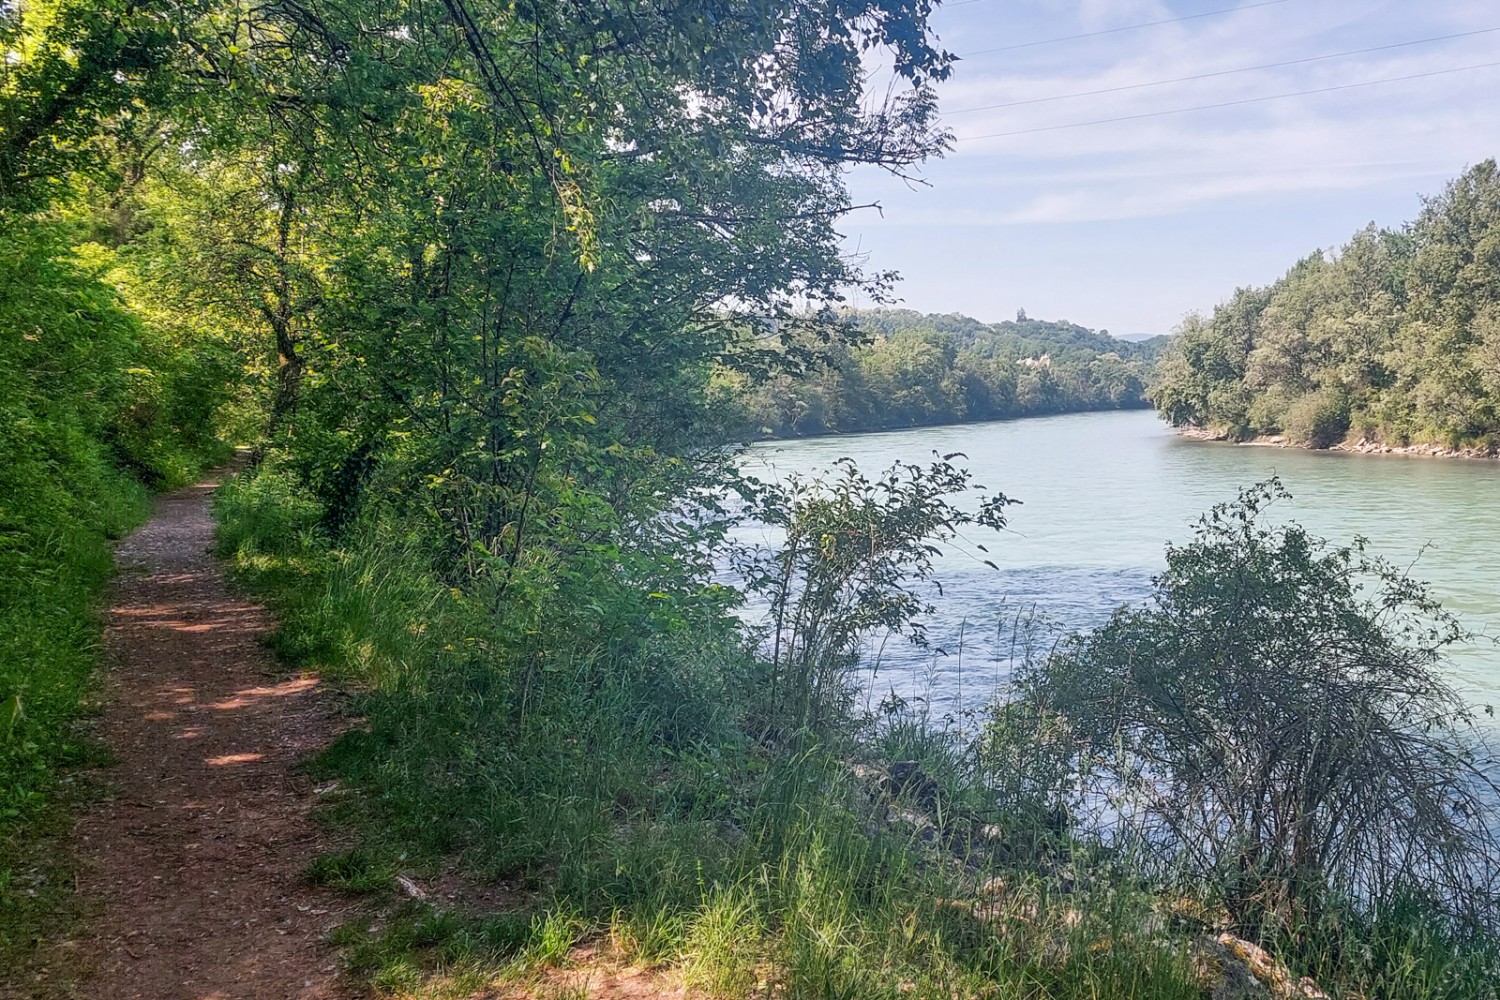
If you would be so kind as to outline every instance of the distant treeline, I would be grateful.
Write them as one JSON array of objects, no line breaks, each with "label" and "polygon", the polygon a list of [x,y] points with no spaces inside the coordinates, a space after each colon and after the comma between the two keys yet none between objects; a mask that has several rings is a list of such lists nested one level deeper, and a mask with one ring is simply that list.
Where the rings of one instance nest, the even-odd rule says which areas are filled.
[{"label": "distant treeline", "polygon": [[1015,321],[986,324],[958,314],[926,315],[911,310],[861,310],[848,315],[867,340],[862,344],[802,345],[820,361],[801,372],[783,371],[762,382],[730,370],[719,371],[714,382],[732,436],[780,437],[899,428],[1150,405],[1144,394],[1156,359],[1166,342],[1165,336],[1139,342],[1126,341],[1064,321],[1052,322],[1027,318],[1023,311]]},{"label": "distant treeline", "polygon": [[1278,433],[1311,447],[1329,447],[1348,439],[1399,445],[1420,444],[1493,448],[1500,443],[1500,178],[1493,158],[1474,167],[1425,204],[1418,219],[1397,231],[1368,226],[1337,254],[1313,253],[1268,287],[1240,289],[1209,318],[1189,317],[1161,360],[1151,398],[1173,425],[1206,428],[1239,440]]}]

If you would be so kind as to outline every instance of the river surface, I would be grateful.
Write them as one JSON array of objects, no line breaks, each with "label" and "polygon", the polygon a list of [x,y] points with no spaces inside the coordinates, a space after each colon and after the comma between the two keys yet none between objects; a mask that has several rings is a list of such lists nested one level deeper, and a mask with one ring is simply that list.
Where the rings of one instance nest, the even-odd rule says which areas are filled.
[{"label": "river surface", "polygon": [[[745,455],[745,470],[766,478],[826,472],[839,457],[852,457],[866,474],[876,474],[897,461],[926,463],[937,453],[962,452],[978,483],[1019,500],[1003,533],[967,528],[938,561],[936,578],[942,585],[926,651],[896,639],[873,648],[862,685],[872,706],[893,692],[934,714],[961,720],[992,697],[1017,654],[1012,638],[1016,617],[1032,609],[1055,625],[1036,640],[1045,647],[1060,632],[1096,627],[1121,605],[1139,603],[1148,596],[1153,575],[1165,567],[1164,544],[1189,540],[1195,520],[1215,504],[1234,499],[1240,489],[1276,474],[1293,495],[1276,513],[1336,543],[1362,534],[1375,552],[1411,569],[1467,627],[1488,637],[1500,636],[1500,462],[1401,456],[1364,455],[1231,445],[1180,438],[1150,411],[1124,411],[761,443]],[[1489,637],[1453,652],[1453,681],[1475,705],[1500,704],[1500,647]],[[745,527],[742,540],[775,544],[763,528]]]}]

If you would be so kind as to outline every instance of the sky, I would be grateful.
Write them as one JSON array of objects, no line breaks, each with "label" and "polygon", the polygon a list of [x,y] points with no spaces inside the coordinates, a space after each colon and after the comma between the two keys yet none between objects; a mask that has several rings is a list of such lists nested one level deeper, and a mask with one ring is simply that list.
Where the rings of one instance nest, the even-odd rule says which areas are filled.
[{"label": "sky", "polygon": [[[1241,286],[1269,284],[1309,252],[1337,249],[1367,223],[1398,228],[1465,168],[1500,152],[1500,1],[1484,0],[949,0],[932,17],[943,47],[963,57],[938,93],[943,120],[957,140],[948,156],[923,166],[920,185],[865,167],[848,176],[854,203],[879,202],[844,219],[845,246],[871,269],[900,271],[903,305],[926,312],[961,312],[993,323],[1024,309],[1033,318],[1064,319],[1120,335],[1171,332],[1188,312],[1209,311]],[[1226,102],[1250,102],[1178,114],[1158,114]],[[1078,123],[1115,118],[1131,120],[1074,127]]]}]

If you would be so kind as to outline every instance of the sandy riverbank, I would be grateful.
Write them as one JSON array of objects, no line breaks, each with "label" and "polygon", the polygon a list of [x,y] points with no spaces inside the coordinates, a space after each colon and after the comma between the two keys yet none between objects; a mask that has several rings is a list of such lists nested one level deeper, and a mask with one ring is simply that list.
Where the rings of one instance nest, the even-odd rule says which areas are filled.
[{"label": "sandy riverbank", "polygon": [[[1500,459],[1500,451],[1478,447],[1450,448],[1435,444],[1417,444],[1402,446],[1364,439],[1338,443],[1324,450],[1363,454],[1379,454],[1488,460]],[[1197,440],[1212,441],[1247,446],[1309,449],[1292,441],[1281,435],[1262,436],[1242,441],[1234,441],[1227,434],[1200,428],[1176,428],[1182,436]]]}]

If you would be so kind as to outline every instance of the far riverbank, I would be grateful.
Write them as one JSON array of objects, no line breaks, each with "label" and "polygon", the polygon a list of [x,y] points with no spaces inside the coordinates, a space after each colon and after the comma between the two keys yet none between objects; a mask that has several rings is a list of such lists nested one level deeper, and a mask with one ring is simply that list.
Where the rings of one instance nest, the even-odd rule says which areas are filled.
[{"label": "far riverbank", "polygon": [[1265,435],[1245,440],[1236,440],[1226,433],[1201,428],[1184,427],[1176,429],[1179,435],[1190,439],[1256,447],[1269,447],[1307,451],[1330,451],[1357,454],[1374,454],[1467,459],[1489,461],[1500,459],[1500,448],[1465,447],[1451,448],[1435,444],[1417,444],[1401,446],[1365,439],[1343,442],[1321,449],[1295,443],[1282,435]]}]

